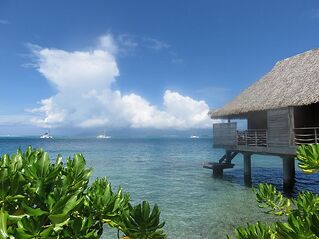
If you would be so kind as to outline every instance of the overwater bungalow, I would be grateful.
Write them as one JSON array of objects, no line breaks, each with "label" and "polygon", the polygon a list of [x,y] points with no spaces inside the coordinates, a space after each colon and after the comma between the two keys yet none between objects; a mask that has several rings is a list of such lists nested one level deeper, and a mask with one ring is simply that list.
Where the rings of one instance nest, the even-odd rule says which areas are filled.
[{"label": "overwater bungalow", "polygon": [[[294,179],[295,166],[294,159],[297,145],[306,144],[319,143],[319,49],[314,49],[280,61],[276,63],[272,70],[244,91],[233,100],[222,108],[210,111],[210,115],[212,119],[224,119],[223,123],[217,123],[213,125],[213,147],[225,149],[225,155],[220,159],[218,163],[206,163],[204,167],[213,169],[214,176],[221,176],[224,168],[233,168],[232,159],[239,153],[244,155],[244,175],[247,182],[251,181],[251,154],[259,154],[280,156],[283,161],[283,177],[284,185],[288,186],[291,185]],[[239,130],[235,121],[238,119],[245,119],[247,123],[247,130]]]}]

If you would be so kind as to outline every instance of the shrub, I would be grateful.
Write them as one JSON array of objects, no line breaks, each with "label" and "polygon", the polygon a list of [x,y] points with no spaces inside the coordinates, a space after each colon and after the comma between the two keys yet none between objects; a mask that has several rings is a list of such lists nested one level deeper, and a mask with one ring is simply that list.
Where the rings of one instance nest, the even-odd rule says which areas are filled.
[{"label": "shrub", "polygon": [[[245,227],[240,227],[235,230],[236,238],[241,239],[310,239],[319,238],[319,195],[308,192],[299,193],[295,199],[291,199],[284,197],[281,193],[277,191],[275,187],[269,184],[260,184],[256,191],[256,198],[260,208],[268,208],[267,213],[271,213],[278,216],[283,217],[281,221],[277,221],[269,225],[265,223],[258,222],[255,224],[248,225]],[[319,171],[319,144],[314,145],[302,145],[297,148],[297,159],[300,161],[298,165],[304,173],[315,173]]]},{"label": "shrub", "polygon": [[147,201],[134,206],[130,202],[130,194],[122,192],[120,187],[115,193],[106,178],[97,179],[89,186],[89,181],[92,170],[86,167],[86,163],[82,154],[75,154],[73,158],[67,158],[65,164],[59,154],[53,164],[49,158],[49,154],[41,149],[33,149],[29,146],[24,153],[20,150],[11,156],[7,154],[3,155],[0,160],[0,238],[20,238],[24,239],[33,238],[89,238],[93,239],[101,237],[104,224],[118,231],[118,239],[121,233],[124,238],[136,239],[167,238],[162,229],[165,223],[160,223],[160,210],[156,204],[152,209]]}]

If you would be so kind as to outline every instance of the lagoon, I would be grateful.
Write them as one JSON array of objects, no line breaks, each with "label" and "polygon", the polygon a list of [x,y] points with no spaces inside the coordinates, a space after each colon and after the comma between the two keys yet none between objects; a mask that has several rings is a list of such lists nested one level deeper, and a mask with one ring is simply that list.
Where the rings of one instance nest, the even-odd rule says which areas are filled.
[{"label": "lagoon", "polygon": [[[234,160],[235,165],[233,169],[225,170],[223,179],[215,179],[211,177],[212,171],[202,168],[203,161],[216,161],[223,154],[222,150],[212,149],[212,140],[207,138],[203,139],[173,138],[145,138],[133,139],[115,138],[109,139],[79,138],[75,139],[67,138],[47,139],[27,138],[0,138],[0,153],[14,153],[19,146],[23,150],[29,145],[40,147],[49,152],[52,160],[59,152],[65,157],[81,152],[85,156],[88,166],[93,168],[93,177],[107,176],[114,188],[121,185],[125,191],[130,192],[133,202],[139,202],[143,200],[147,200],[160,206],[162,214],[162,219],[166,221],[165,229],[169,239],[179,239],[183,238],[196,239],[213,239],[224,238],[233,232],[234,227],[256,222],[257,220],[270,221],[274,217],[264,214],[257,206],[252,188],[244,187],[242,158],[239,154]],[[252,177],[254,186],[261,182],[272,183],[282,190],[282,166],[280,158],[255,155],[252,159]],[[299,169],[296,173],[296,182],[293,194],[307,189],[319,193],[319,175],[304,175]]]}]

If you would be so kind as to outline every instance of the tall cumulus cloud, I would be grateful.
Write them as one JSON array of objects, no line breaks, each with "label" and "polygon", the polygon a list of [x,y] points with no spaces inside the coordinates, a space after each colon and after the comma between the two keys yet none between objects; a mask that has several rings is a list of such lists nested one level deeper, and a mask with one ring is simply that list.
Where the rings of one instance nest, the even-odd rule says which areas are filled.
[{"label": "tall cumulus cloud", "polygon": [[138,94],[123,94],[118,90],[113,90],[112,85],[116,80],[119,75],[119,70],[115,56],[118,51],[118,47],[111,35],[105,35],[99,38],[99,43],[96,49],[88,51],[67,51],[59,49],[42,48],[37,46],[31,47],[33,55],[35,56],[36,62],[35,67],[57,90],[56,94],[40,101],[38,107],[30,110],[35,115],[32,119],[32,123],[40,127],[63,127],[67,126],[87,128],[104,127],[122,127],[145,128],[155,128],[159,129],[172,128],[182,129],[193,128],[205,128],[210,127],[212,122],[207,115],[209,108],[205,101],[198,101],[170,90],[166,90],[163,95],[163,104],[159,107],[155,106]]}]

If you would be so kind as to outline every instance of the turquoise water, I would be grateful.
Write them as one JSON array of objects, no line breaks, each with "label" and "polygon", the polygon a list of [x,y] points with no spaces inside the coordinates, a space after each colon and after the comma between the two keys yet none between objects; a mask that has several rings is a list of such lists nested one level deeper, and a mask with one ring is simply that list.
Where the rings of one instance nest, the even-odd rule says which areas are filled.
[{"label": "turquoise water", "polygon": [[[271,216],[263,214],[256,206],[254,194],[251,189],[244,186],[243,176],[242,158],[239,154],[234,160],[235,165],[234,169],[226,170],[222,180],[211,178],[211,171],[202,168],[202,162],[207,161],[217,161],[223,154],[222,150],[213,149],[211,139],[110,139],[106,140],[88,139],[59,139],[49,140],[26,138],[0,138],[0,153],[14,153],[18,147],[24,149],[29,145],[36,147],[41,147],[50,152],[52,159],[59,153],[66,156],[81,152],[86,158],[88,166],[94,169],[94,177],[107,176],[114,188],[121,185],[125,191],[130,191],[133,202],[145,200],[159,204],[162,212],[162,219],[166,221],[165,231],[170,239],[203,239],[226,238],[226,234],[231,234],[234,227],[261,220],[272,220]],[[275,157],[253,156],[252,166],[253,170],[253,185],[263,182],[274,183],[280,190],[282,179],[281,162],[280,158]],[[319,177],[315,175],[304,175],[297,170],[294,193],[305,190],[319,191]]]}]

